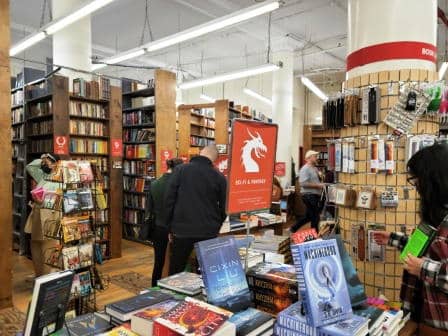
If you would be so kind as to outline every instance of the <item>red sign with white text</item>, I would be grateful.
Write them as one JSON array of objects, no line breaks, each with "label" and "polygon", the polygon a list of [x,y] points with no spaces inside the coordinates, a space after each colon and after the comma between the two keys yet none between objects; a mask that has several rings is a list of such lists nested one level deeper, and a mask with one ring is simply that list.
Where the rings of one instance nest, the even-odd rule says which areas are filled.
[{"label": "red sign with white text", "polygon": [[286,163],[284,162],[277,162],[275,165],[275,176],[280,177],[284,177],[286,174]]},{"label": "red sign with white text", "polygon": [[62,155],[69,155],[68,138],[67,136],[62,136],[54,135],[54,147],[53,151],[55,154]]},{"label": "red sign with white text", "polygon": [[233,123],[231,144],[227,200],[227,210],[229,214],[256,210],[270,208],[271,204],[273,176],[276,153],[277,135],[278,129],[277,125],[259,122],[236,119]]},{"label": "red sign with white text", "polygon": [[114,157],[122,157],[123,155],[123,144],[122,139],[111,139],[111,156]]},{"label": "red sign with white text", "polygon": [[170,150],[164,149],[166,150],[161,150],[160,156],[161,160],[161,169],[162,173],[166,173],[168,169],[168,167],[166,161],[173,158],[173,152]]},{"label": "red sign with white text", "polygon": [[227,177],[228,175],[228,164],[229,158],[228,160],[228,155],[219,155],[217,160],[214,162],[214,166],[225,176]]}]

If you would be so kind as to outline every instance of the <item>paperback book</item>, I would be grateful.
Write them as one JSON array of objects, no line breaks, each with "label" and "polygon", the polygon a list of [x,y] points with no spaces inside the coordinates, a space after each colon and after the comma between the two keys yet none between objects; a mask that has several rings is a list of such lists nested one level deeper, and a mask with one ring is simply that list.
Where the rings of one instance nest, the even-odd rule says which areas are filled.
[{"label": "paperback book", "polygon": [[91,293],[92,289],[92,284],[90,275],[90,271],[84,271],[86,272],[79,273],[80,289],[80,295],[83,296],[87,296]]},{"label": "paperback book", "polygon": [[80,177],[80,181],[84,183],[92,182],[94,179],[94,178],[90,162],[88,161],[78,161],[79,173]]},{"label": "paperback book", "polygon": [[63,239],[65,243],[81,239],[81,233],[78,224],[78,222],[77,218],[69,217],[65,217],[61,219],[61,223],[63,234]]},{"label": "paperback book", "polygon": [[368,323],[368,319],[356,315],[354,315],[349,319],[341,321],[319,328],[318,336],[366,336],[369,332]]},{"label": "paperback book", "polygon": [[305,313],[303,309],[302,302],[298,301],[279,313],[277,316],[277,327],[281,328],[279,331],[276,327],[276,335],[286,335],[288,331],[292,331],[300,335],[309,336],[317,336],[317,329],[309,325],[306,318],[304,314]]},{"label": "paperback book", "polygon": [[227,236],[199,242],[195,244],[196,253],[201,270],[203,280],[207,295],[208,302],[212,304],[234,312],[243,310],[249,307],[251,303],[250,293],[245,273],[242,266],[237,246],[233,237]]},{"label": "paperback book", "polygon": [[93,245],[88,243],[80,245],[79,246],[78,251],[79,255],[80,267],[86,267],[92,265],[93,255]]},{"label": "paperback book", "polygon": [[236,336],[257,336],[265,332],[269,329],[273,329],[274,320],[271,315],[253,308],[249,308],[241,312],[237,313],[230,317],[229,322],[235,324],[236,328]]},{"label": "paperback book", "polygon": [[80,176],[79,169],[77,161],[71,160],[64,160],[63,162],[62,160],[63,174],[63,182],[67,184],[77,183],[81,181]]},{"label": "paperback book", "polygon": [[297,273],[300,296],[305,304],[306,315],[308,323],[313,327],[317,327],[333,323],[350,318],[352,314],[352,308],[337,244],[335,239],[318,240],[290,246],[291,248]]},{"label": "paperback book", "polygon": [[157,281],[158,287],[169,289],[184,294],[193,296],[199,294],[201,291],[201,287],[203,286],[203,282],[200,275],[194,273],[186,272],[183,272],[170,276]]},{"label": "paperback book", "polygon": [[[66,321],[66,326],[60,331],[52,335],[59,336],[80,336],[97,335],[100,333],[106,332],[112,329],[112,325],[108,321],[101,317],[93,313],[82,315]],[[67,328],[69,331],[68,333]]]},{"label": "paperback book", "polygon": [[78,248],[77,246],[73,246],[71,247],[66,247],[62,249],[63,263],[64,269],[67,270],[74,270],[79,268],[80,266]]},{"label": "paperback book", "polygon": [[80,209],[80,205],[78,199],[78,195],[77,190],[68,190],[64,192],[63,198],[64,212],[65,214],[69,214],[77,211]]}]

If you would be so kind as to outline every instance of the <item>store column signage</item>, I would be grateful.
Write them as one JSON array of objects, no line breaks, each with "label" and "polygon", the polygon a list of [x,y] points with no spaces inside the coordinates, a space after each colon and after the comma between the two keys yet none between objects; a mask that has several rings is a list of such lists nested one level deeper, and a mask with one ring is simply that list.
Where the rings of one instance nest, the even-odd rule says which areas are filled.
[{"label": "store column signage", "polygon": [[53,151],[55,154],[62,155],[69,155],[68,138],[67,136],[54,135],[54,146]]},{"label": "store column signage", "polygon": [[217,168],[223,175],[227,177],[228,175],[228,155],[219,155],[217,160],[214,163],[215,168]]},{"label": "store column signage", "polygon": [[284,162],[277,162],[275,165],[275,176],[280,177],[284,177],[286,174],[286,163]]},{"label": "store column signage", "polygon": [[278,127],[274,124],[242,120],[236,119],[232,125],[232,133],[229,168],[227,200],[227,211],[229,214],[256,210],[270,208],[271,204],[273,175],[276,155],[276,147]]},{"label": "store column signage", "polygon": [[111,139],[111,156],[114,157],[122,157],[123,155],[123,146],[122,139]]},{"label": "store column signage", "polygon": [[161,157],[161,167],[162,173],[166,173],[168,169],[166,161],[173,158],[173,153],[171,150],[163,149],[165,150],[161,150],[160,159]]}]

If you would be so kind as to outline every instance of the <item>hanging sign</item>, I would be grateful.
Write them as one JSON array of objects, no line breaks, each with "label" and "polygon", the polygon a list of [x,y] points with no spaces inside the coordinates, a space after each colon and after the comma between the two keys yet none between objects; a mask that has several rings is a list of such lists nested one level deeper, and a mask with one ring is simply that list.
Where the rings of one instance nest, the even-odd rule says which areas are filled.
[{"label": "hanging sign", "polygon": [[275,176],[280,177],[284,177],[286,174],[286,163],[284,162],[276,162],[275,165]]},{"label": "hanging sign", "polygon": [[271,204],[273,176],[275,163],[278,126],[274,124],[236,119],[232,124],[232,135],[231,142],[227,200],[227,211],[229,214],[270,208]]},{"label": "hanging sign", "polygon": [[111,139],[111,156],[114,157],[122,157],[123,155],[123,146],[122,139],[116,138],[118,139]]},{"label": "hanging sign", "polygon": [[228,175],[228,155],[219,155],[217,160],[214,162],[214,166],[225,176],[227,177]]},{"label": "hanging sign", "polygon": [[161,165],[161,171],[162,173],[166,173],[168,169],[167,163],[166,161],[173,158],[173,152],[170,150],[166,149],[162,149],[160,153]]},{"label": "hanging sign", "polygon": [[68,138],[67,136],[54,135],[54,146],[53,151],[55,154],[62,155],[69,155]]}]

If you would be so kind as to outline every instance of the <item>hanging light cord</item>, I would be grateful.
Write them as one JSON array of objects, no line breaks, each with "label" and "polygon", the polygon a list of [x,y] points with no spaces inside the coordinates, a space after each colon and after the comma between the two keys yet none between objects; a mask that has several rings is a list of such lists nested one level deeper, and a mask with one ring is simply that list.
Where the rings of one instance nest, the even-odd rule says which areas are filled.
[{"label": "hanging light cord", "polygon": [[146,0],[145,5],[145,18],[141,36],[140,41],[140,45],[143,45],[144,41],[145,33],[147,27],[148,31],[150,41],[153,41],[153,36],[149,18],[149,8],[150,6],[149,1],[151,0]]}]

